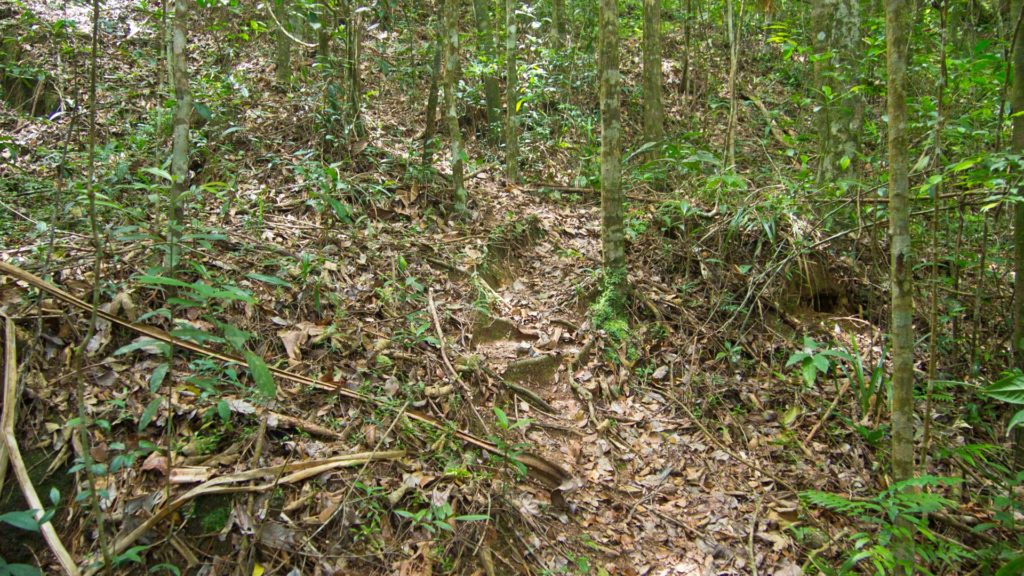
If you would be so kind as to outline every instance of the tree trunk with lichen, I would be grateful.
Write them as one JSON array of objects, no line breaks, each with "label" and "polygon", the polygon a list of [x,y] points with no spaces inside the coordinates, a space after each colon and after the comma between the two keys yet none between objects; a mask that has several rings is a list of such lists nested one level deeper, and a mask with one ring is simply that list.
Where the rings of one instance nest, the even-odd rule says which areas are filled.
[{"label": "tree trunk with lichen", "polygon": [[860,46],[860,13],[859,0],[814,0],[811,9],[813,60],[813,88],[819,104],[815,120],[819,154],[817,169],[817,179],[819,183],[829,182],[851,166],[856,158],[863,104],[862,97],[853,89],[858,83],[858,59],[862,57]]},{"label": "tree trunk with lichen", "polygon": [[169,199],[169,244],[172,250],[168,260],[168,266],[172,268],[177,265],[174,249],[180,239],[183,216],[182,199],[189,188],[189,142],[190,120],[193,106],[187,64],[187,38],[188,0],[175,0],[175,8],[172,35],[172,68],[175,97],[175,106],[173,117],[171,172],[172,180]]},{"label": "tree trunk with lichen", "polygon": [[517,42],[516,0],[506,0],[506,30],[507,34],[506,45],[506,122],[505,130],[506,166],[506,177],[509,183],[517,183],[519,179],[518,156],[517,98],[517,86],[518,76],[516,56]]},{"label": "tree trunk with lichen", "polygon": [[[909,480],[914,475],[914,407],[913,400],[914,378],[913,366],[914,354],[912,274],[914,263],[909,227],[908,132],[906,93],[907,85],[908,39],[913,5],[907,0],[886,0],[887,82],[887,94],[889,170],[891,320],[890,324],[893,366],[892,379],[892,469],[894,482]],[[898,564],[897,573],[910,573],[913,567],[913,539],[904,537],[894,541],[894,553]]]},{"label": "tree trunk with lichen", "polygon": [[444,100],[450,141],[451,155],[452,185],[455,211],[461,213],[467,212],[468,196],[464,186],[463,165],[464,154],[458,116],[456,91],[459,83],[460,68],[459,63],[459,34],[458,30],[459,14],[459,0],[444,0],[445,69],[444,76]]},{"label": "tree trunk with lichen", "polygon": [[661,0],[643,0],[643,39],[642,44],[644,116],[644,137],[647,142],[660,142],[664,137],[664,109],[662,101],[662,61],[660,31],[661,19]]},{"label": "tree trunk with lichen", "polygon": [[620,97],[619,46],[617,12],[617,0],[600,0],[599,33],[600,112],[601,118],[601,197],[603,266],[606,288],[620,292],[624,287],[626,275],[626,264],[624,242],[624,196],[621,187],[621,140]]},{"label": "tree trunk with lichen", "polygon": [[273,8],[277,26],[275,30],[276,57],[275,64],[277,81],[281,84],[286,84],[290,82],[291,78],[291,41],[287,35],[287,28],[290,22],[288,6],[286,0],[275,0]]},{"label": "tree trunk with lichen", "polygon": [[358,5],[354,4],[350,6],[347,30],[347,45],[348,50],[347,65],[349,88],[349,109],[352,131],[356,137],[362,137],[365,132],[361,111],[361,62],[362,40],[361,10]]}]

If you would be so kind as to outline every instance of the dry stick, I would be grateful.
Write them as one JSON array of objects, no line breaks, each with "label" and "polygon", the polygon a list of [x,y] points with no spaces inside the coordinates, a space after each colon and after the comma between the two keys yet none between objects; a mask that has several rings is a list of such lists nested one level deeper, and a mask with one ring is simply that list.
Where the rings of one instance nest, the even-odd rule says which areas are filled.
[{"label": "dry stick", "polygon": [[754,546],[754,538],[757,528],[759,514],[763,501],[763,495],[758,498],[755,508],[748,537],[748,552],[750,559],[751,572],[752,576],[758,576],[757,564]]},{"label": "dry stick", "polygon": [[449,371],[452,377],[465,393],[470,406],[482,430],[486,430],[486,426],[474,403],[472,402],[473,398],[472,392],[451,363],[447,355],[445,342],[445,338],[437,312],[433,296],[433,288],[428,289],[428,304],[438,338],[440,352],[445,366]]},{"label": "dry stick", "polygon": [[[191,352],[229,363],[248,365],[245,360],[236,356],[219,352],[198,344],[175,337],[155,327],[132,323],[121,317],[97,309],[98,316],[114,324],[161,342],[171,344]],[[330,391],[350,400],[376,406],[382,405],[382,401],[368,395],[349,389],[342,383],[329,383],[276,368],[270,367],[269,371],[276,378],[304,386]],[[88,303],[22,269],[4,262],[0,262],[0,273],[24,282],[49,294],[59,300],[87,312],[92,309]],[[522,453],[515,456],[516,460],[529,468],[534,478],[546,484],[557,486],[573,477],[559,465],[538,455]],[[412,419],[454,436],[463,442],[495,455],[501,456],[508,455],[493,443],[461,430],[453,430],[442,420],[422,412],[410,410],[406,414]]]},{"label": "dry stick", "polygon": [[[403,449],[377,453],[359,453],[303,462],[261,468],[211,479],[190,490],[168,503],[161,509],[130,532],[119,539],[113,544],[112,551],[117,554],[125,551],[139,539],[183,505],[197,497],[210,494],[226,494],[255,492],[264,493],[274,489],[280,485],[296,483],[338,468],[353,466],[375,460],[391,460],[400,458],[407,454]],[[259,478],[273,478],[272,481],[257,485],[235,485]],[[85,576],[93,576],[96,572],[96,567],[84,572]],[[286,476],[278,477],[286,472]]]},{"label": "dry stick", "polygon": [[[5,332],[4,381],[2,421],[0,432],[3,437],[3,444],[13,470],[21,488],[25,500],[32,510],[37,521],[43,516],[44,508],[32,482],[20,453],[15,432],[15,408],[17,401],[17,369],[16,336],[13,320],[6,316],[2,316],[5,320]],[[68,576],[78,576],[80,572],[75,562],[65,548],[51,522],[48,520],[39,524],[40,531],[47,543]]]},{"label": "dry stick", "polygon": [[307,43],[291,34],[281,23],[276,16],[270,6],[269,2],[264,5],[267,12],[273,20],[281,32],[288,38],[294,42],[308,48],[318,48],[318,45],[313,43]]},{"label": "dry stick", "polygon": [[[324,522],[303,542],[302,549],[309,545],[313,538],[317,536],[323,528],[330,524],[348,501],[355,488],[356,483],[354,480],[349,486],[345,495],[331,513],[327,521]],[[388,436],[404,415],[408,406],[408,402],[406,402],[399,411],[388,428],[381,436],[374,448],[372,453],[377,453]],[[356,474],[356,479],[362,476],[371,461],[367,460]]]},{"label": "dry stick", "polygon": [[844,397],[851,385],[853,379],[847,378],[845,383],[841,388],[839,392],[822,417],[815,425],[807,436],[805,437],[804,442],[805,446],[809,444],[817,433],[822,425],[830,416],[836,407],[840,399]]}]

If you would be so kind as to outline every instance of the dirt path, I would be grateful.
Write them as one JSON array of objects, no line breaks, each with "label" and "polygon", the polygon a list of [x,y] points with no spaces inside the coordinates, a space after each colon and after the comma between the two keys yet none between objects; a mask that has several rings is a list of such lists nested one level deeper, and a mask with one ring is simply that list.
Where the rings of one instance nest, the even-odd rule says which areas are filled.
[{"label": "dirt path", "polygon": [[[542,453],[566,465],[578,482],[566,495],[566,505],[538,487],[521,486],[514,497],[521,515],[536,520],[537,530],[523,539],[548,569],[585,573],[587,565],[612,574],[715,574],[748,573],[751,550],[765,574],[798,574],[800,568],[782,556],[790,540],[778,530],[778,509],[796,506],[772,496],[773,483],[739,464],[707,438],[654,387],[668,382],[665,370],[628,370],[609,360],[601,337],[580,366],[570,364],[594,336],[586,324],[586,305],[593,290],[600,246],[598,205],[591,198],[556,201],[518,188],[495,195],[483,189],[490,213],[499,218],[536,219],[544,235],[511,258],[494,290],[501,299],[494,307],[503,320],[478,322],[478,341],[470,346],[494,371],[537,394],[554,410],[549,415],[520,396],[511,407],[510,417],[535,419],[523,436]],[[593,420],[588,404],[570,385],[570,377],[593,397]],[[734,438],[732,449],[747,452]],[[752,526],[756,508],[758,515],[757,527]],[[757,530],[751,546],[750,530]]]}]

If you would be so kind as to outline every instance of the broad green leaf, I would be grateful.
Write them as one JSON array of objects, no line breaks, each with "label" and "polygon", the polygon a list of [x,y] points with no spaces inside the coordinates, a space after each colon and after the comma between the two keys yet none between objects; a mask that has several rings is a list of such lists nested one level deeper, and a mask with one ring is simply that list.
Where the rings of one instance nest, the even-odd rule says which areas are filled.
[{"label": "broad green leaf", "polygon": [[236,326],[229,324],[224,324],[223,327],[224,337],[231,346],[237,350],[241,350],[246,342],[251,336],[251,334],[236,327]]},{"label": "broad green leaf", "polygon": [[292,284],[286,281],[276,277],[262,274],[251,273],[246,275],[249,278],[264,283],[291,289],[292,288]]},{"label": "broad green leaf", "polygon": [[193,289],[194,285],[177,279],[160,276],[147,276],[138,277],[138,281],[143,284],[172,286]]},{"label": "broad green leaf", "polygon": [[170,354],[170,346],[166,343],[150,338],[143,337],[138,339],[133,342],[121,347],[114,351],[113,355],[116,356],[126,354],[140,349],[151,348],[166,356]]},{"label": "broad green leaf", "polygon": [[10,576],[41,576],[42,574],[40,569],[31,565],[20,563],[15,563],[13,564],[6,564],[2,566]]},{"label": "broad green leaf", "polygon": [[817,377],[818,370],[814,363],[813,359],[802,364],[802,374],[806,383],[809,387],[814,385]]},{"label": "broad green leaf", "polygon": [[208,106],[200,102],[193,102],[193,107],[200,117],[209,122],[212,118],[212,112]]},{"label": "broad green leaf", "polygon": [[39,532],[39,523],[35,517],[34,511],[30,510],[22,510],[7,513],[0,515],[0,522],[2,522],[23,530],[35,532]]},{"label": "broad green leaf", "polygon": [[146,407],[139,421],[138,429],[141,433],[152,421],[160,407],[163,399],[158,397],[153,399]]},{"label": "broad green leaf", "polygon": [[215,335],[199,329],[187,326],[185,326],[171,330],[171,335],[182,339],[191,341],[201,345],[209,342],[218,343],[223,343],[224,339]]},{"label": "broad green leaf", "polygon": [[276,395],[276,385],[269,369],[261,357],[249,351],[245,351],[245,356],[247,363],[259,393],[267,398],[274,398]]},{"label": "broad green leaf", "polygon": [[144,167],[142,171],[166,180],[167,182],[171,182],[173,179],[170,173],[165,170],[159,168],[151,167]]},{"label": "broad green leaf", "polygon": [[1014,404],[1024,404],[1024,374],[1016,370],[1015,371],[1004,373],[1002,377],[988,387],[983,390],[984,394],[1002,401]]},{"label": "broad green leaf", "polygon": [[1024,410],[1020,410],[1012,417],[1008,425],[1007,430],[1008,433],[1012,431],[1015,427],[1019,425],[1024,424]]},{"label": "broad green leaf", "polygon": [[217,410],[218,414],[224,423],[229,422],[231,414],[230,404],[225,400],[221,399],[217,405]]},{"label": "broad green leaf", "polygon": [[169,370],[169,364],[165,362],[157,366],[154,370],[149,380],[150,392],[156,392],[162,384]]},{"label": "broad green leaf", "polygon": [[498,407],[494,407],[493,410],[498,422],[499,426],[503,429],[509,429],[509,422],[508,418],[506,414],[502,409]]},{"label": "broad green leaf", "polygon": [[458,521],[486,521],[491,520],[489,516],[485,514],[475,514],[471,515],[463,515],[453,518]]}]

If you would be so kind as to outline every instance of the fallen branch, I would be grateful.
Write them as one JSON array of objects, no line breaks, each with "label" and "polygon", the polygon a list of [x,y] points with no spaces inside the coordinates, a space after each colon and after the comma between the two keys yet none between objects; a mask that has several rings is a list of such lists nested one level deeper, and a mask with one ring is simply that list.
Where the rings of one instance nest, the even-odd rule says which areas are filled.
[{"label": "fallen branch", "polygon": [[[281,485],[295,483],[338,468],[353,466],[373,461],[398,459],[407,454],[402,450],[374,453],[360,453],[261,468],[213,478],[177,497],[133,530],[116,541],[111,548],[115,555],[122,553],[176,510],[193,499],[204,495],[255,492],[259,493],[270,491]],[[271,479],[268,483],[252,485],[235,485],[259,479]],[[85,572],[85,576],[91,576],[99,570],[98,566]]]},{"label": "fallen branch", "polygon": [[[26,502],[33,511],[37,521],[44,515],[44,508],[32,482],[21,455],[15,432],[15,408],[17,401],[17,371],[16,338],[13,320],[5,315],[5,332],[4,381],[2,421],[0,432],[3,437],[3,446],[19,484]],[[48,520],[39,524],[40,531],[66,574],[70,576],[78,576],[80,572],[77,565],[64,546],[51,522]]]},{"label": "fallen branch", "polygon": [[[132,323],[122,317],[98,310],[97,315],[105,320],[158,341],[173,345],[179,348],[229,363],[245,366],[247,362],[239,357],[219,352],[193,342],[175,337],[155,327]],[[343,382],[329,383],[276,368],[267,367],[275,378],[301,385],[329,391],[347,399],[374,406],[382,406],[382,401],[346,387]],[[84,301],[28,272],[5,262],[0,262],[0,273],[28,284],[70,305],[85,311],[89,311],[93,308]],[[529,468],[532,477],[553,487],[561,485],[573,477],[560,466],[540,456],[527,453],[515,455],[515,460]],[[442,432],[451,434],[462,441],[494,455],[503,456],[508,454],[494,444],[465,431],[453,430],[446,422],[421,412],[409,410],[407,416]]]}]

